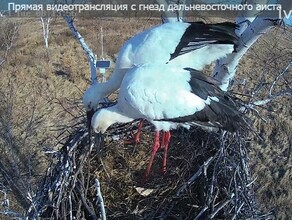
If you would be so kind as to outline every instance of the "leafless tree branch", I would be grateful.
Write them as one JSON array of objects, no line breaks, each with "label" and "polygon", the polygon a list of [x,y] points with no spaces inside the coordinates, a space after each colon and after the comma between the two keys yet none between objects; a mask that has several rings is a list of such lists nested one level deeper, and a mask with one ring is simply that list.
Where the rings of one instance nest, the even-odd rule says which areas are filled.
[{"label": "leafless tree branch", "polygon": [[0,22],[2,25],[1,30],[2,28],[2,34],[0,34],[0,39],[2,42],[2,44],[0,46],[0,50],[4,51],[2,55],[2,53],[0,53],[0,66],[1,66],[6,62],[9,52],[13,46],[15,39],[17,36],[19,28],[19,25],[6,21],[6,19],[3,21],[2,19]]}]

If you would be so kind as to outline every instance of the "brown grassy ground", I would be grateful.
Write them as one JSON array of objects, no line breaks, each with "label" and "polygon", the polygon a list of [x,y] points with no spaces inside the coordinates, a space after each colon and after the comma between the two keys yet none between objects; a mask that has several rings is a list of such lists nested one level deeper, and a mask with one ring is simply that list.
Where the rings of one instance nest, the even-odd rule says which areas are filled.
[{"label": "brown grassy ground", "polygon": [[[34,189],[43,175],[49,160],[40,146],[54,148],[58,141],[57,136],[60,132],[57,127],[68,123],[83,110],[80,102],[76,102],[74,109],[70,103],[80,99],[82,93],[89,84],[89,68],[86,56],[72,35],[62,18],[52,22],[49,42],[48,57],[43,42],[41,26],[37,19],[29,18],[13,19],[20,25],[19,34],[5,64],[0,71],[0,87],[6,102],[1,107],[6,108],[12,103],[12,111],[0,111],[11,124],[11,131],[16,147],[12,150],[7,148],[6,142],[0,136],[1,160],[8,163],[14,160],[25,178],[24,188],[28,190]],[[251,164],[257,186],[257,197],[262,207],[267,210],[274,208],[278,210],[278,219],[289,219],[292,215],[292,187],[291,138],[292,126],[291,97],[278,99],[259,111],[266,122],[254,117],[254,126],[264,138],[263,143],[252,136],[249,152]],[[275,29],[262,37],[249,51],[241,61],[235,83],[234,89],[247,94],[261,79],[269,84],[291,59],[292,55],[291,30]],[[123,210],[133,211],[138,204],[133,204],[132,199],[139,196],[132,188],[141,172],[146,166],[152,139],[146,134],[141,137],[141,145],[134,147],[123,146],[118,150],[114,147],[118,143],[112,142],[105,152],[105,167],[110,176],[119,182],[125,182],[131,185],[110,186],[103,191],[109,211],[118,215],[119,204],[124,204]],[[160,22],[156,19],[120,19],[116,18],[103,20],[99,19],[86,20],[78,18],[75,23],[78,29],[93,50],[98,54],[100,50],[98,31],[102,25],[104,31],[105,45],[105,52],[108,58],[114,61],[122,43],[136,33]],[[176,151],[178,144],[170,150],[170,171],[166,178],[156,174],[160,167],[153,167],[154,173],[149,188],[154,188],[159,181],[174,181],[173,177],[180,178],[176,167],[172,167],[172,160],[187,161],[182,156],[187,149]],[[291,82],[292,68],[285,76],[287,81]],[[245,86],[237,84],[244,79],[248,80]],[[268,89],[263,89],[259,97],[264,97]],[[146,198],[141,200],[141,204],[148,202]],[[167,194],[167,189],[160,189]],[[106,178],[102,184],[107,185]],[[195,172],[190,168],[189,173]],[[17,203],[12,206],[18,207]]]}]

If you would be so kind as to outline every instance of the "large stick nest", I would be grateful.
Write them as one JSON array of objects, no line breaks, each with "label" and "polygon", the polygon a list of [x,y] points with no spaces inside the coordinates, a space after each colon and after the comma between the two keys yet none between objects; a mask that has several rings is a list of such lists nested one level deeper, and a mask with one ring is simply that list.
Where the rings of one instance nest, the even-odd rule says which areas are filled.
[{"label": "large stick nest", "polygon": [[229,133],[223,132],[209,133],[199,128],[194,128],[190,130],[180,129],[173,132],[168,159],[168,171],[164,174],[159,173],[162,163],[162,154],[158,153],[150,178],[147,183],[141,183],[150,155],[152,143],[153,128],[149,124],[144,127],[141,142],[135,146],[122,144],[137,127],[137,121],[130,124],[113,126],[107,133],[104,143],[104,147],[100,148],[98,138],[94,139],[95,144],[89,145],[88,133],[84,126],[75,128],[60,150],[53,154],[52,163],[48,168],[46,176],[35,197],[27,214],[28,219],[42,218],[51,219],[99,219],[101,215],[99,202],[96,190],[96,178],[100,181],[101,189],[105,203],[106,214],[108,219],[241,219],[273,219],[273,213],[263,214],[258,208],[254,194],[247,152],[249,145],[247,132]]}]

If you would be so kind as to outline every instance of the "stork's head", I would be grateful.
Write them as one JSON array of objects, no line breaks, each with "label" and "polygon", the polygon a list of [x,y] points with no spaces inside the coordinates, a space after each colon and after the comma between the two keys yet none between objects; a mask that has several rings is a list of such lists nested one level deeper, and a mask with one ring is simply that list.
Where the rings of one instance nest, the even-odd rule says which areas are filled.
[{"label": "stork's head", "polygon": [[105,132],[108,128],[110,126],[116,122],[112,114],[114,114],[108,108],[104,108],[99,110],[93,115],[91,122],[93,128],[96,133],[105,133]]},{"label": "stork's head", "polygon": [[95,111],[96,110],[99,103],[104,97],[103,87],[98,84],[94,84],[86,90],[83,96],[83,102],[84,106],[86,109],[86,111],[91,111],[91,110]]},{"label": "stork's head", "polygon": [[98,84],[94,84],[86,90],[83,96],[83,104],[87,112],[87,121],[88,131],[90,131],[91,127],[91,121],[95,111],[96,111],[97,108],[99,103],[102,99],[104,97],[104,93],[102,87]]}]

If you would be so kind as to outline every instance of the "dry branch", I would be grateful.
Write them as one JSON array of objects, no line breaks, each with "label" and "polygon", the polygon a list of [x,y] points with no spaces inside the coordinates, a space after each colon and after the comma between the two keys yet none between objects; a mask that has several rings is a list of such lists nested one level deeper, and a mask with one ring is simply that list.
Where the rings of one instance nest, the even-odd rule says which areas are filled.
[{"label": "dry branch", "polygon": [[7,22],[6,19],[0,21],[1,27],[0,42],[0,50],[4,51],[3,54],[0,54],[0,66],[1,66],[6,62],[9,52],[13,46],[14,44],[14,42],[18,34],[19,29],[19,25],[11,23],[12,22]]}]

